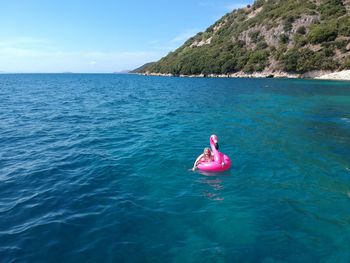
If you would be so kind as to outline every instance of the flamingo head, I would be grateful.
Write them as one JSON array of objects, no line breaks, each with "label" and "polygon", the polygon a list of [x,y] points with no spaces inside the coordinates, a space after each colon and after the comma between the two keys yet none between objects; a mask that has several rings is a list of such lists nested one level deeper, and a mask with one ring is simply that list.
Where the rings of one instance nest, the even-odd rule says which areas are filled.
[{"label": "flamingo head", "polygon": [[214,144],[216,149],[218,150],[219,148],[218,140],[216,135],[214,134],[215,135],[211,135],[210,138],[210,143],[213,143]]}]

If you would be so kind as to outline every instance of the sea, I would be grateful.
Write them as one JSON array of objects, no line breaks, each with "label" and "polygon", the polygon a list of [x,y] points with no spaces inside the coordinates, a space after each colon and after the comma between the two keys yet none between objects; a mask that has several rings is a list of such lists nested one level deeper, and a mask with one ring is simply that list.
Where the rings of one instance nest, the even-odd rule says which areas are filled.
[{"label": "sea", "polygon": [[[248,262],[350,262],[350,82],[289,79],[231,79],[163,77],[109,74],[1,74],[0,79],[0,262]],[[209,144],[209,136],[217,134],[221,151],[231,158],[232,166],[229,171],[209,174],[191,170],[194,160]]]}]

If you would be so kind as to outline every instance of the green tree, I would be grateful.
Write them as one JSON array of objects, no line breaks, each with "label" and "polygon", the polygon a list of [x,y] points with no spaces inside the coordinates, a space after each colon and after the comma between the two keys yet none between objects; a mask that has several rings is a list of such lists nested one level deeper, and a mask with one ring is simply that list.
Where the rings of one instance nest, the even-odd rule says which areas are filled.
[{"label": "green tree", "polygon": [[308,39],[310,43],[316,44],[328,41],[332,41],[336,39],[338,35],[338,33],[337,24],[333,21],[331,22],[325,23],[317,25],[312,26],[308,35]]},{"label": "green tree", "polygon": [[299,54],[297,49],[291,49],[284,55],[283,55],[281,60],[283,67],[284,70],[288,72],[296,72],[297,70]]}]

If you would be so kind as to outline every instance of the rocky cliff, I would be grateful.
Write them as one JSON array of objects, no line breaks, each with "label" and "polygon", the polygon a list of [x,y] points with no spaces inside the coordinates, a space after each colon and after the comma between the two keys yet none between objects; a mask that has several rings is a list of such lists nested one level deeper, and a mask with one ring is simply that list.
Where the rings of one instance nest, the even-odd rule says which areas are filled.
[{"label": "rocky cliff", "polygon": [[225,15],[205,31],[200,33],[189,39],[180,47],[155,63],[143,67],[136,72],[143,73],[181,75],[199,75],[206,76],[210,75],[251,74],[312,74],[319,71],[328,72],[350,69],[350,0],[258,0],[253,4]]}]

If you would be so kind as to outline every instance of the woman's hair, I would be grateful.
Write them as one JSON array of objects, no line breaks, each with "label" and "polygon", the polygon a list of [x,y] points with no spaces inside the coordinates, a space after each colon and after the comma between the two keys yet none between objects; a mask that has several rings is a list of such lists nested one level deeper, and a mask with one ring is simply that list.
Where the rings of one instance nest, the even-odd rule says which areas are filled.
[{"label": "woman's hair", "polygon": [[207,147],[205,148],[204,149],[204,153],[207,152],[209,152],[211,155],[211,152],[209,148]]}]

